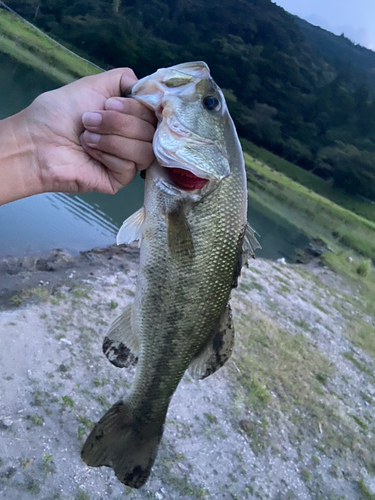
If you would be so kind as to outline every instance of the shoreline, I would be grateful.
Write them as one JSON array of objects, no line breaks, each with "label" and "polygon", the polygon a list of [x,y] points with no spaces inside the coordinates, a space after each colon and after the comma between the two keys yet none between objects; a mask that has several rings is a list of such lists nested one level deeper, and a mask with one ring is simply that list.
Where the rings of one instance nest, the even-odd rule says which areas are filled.
[{"label": "shoreline", "polygon": [[[129,268],[135,269],[139,261],[139,250],[137,242],[130,245],[122,245],[118,246],[115,244],[104,247],[98,247],[85,251],[81,251],[76,255],[72,255],[68,252],[58,249],[54,249],[48,252],[28,256],[10,257],[0,258],[0,310],[13,306],[12,297],[21,290],[26,291],[42,285],[47,285],[52,294],[59,286],[75,284],[81,280],[89,277],[100,270],[111,273],[117,270],[127,272]],[[311,241],[309,245],[302,250],[291,265],[300,264],[310,267],[321,267],[320,257],[326,250],[323,240],[316,239]],[[277,261],[266,259],[271,262],[280,262],[285,263],[285,259],[281,257]],[[261,256],[255,259],[265,260]]]},{"label": "shoreline", "polygon": [[60,286],[72,286],[85,279],[92,277],[101,271],[110,274],[116,271],[126,272],[136,267],[139,261],[139,250],[137,244],[122,246],[114,245],[106,247],[97,247],[87,251],[82,251],[77,255],[73,256],[59,249],[55,249],[49,252],[32,256],[9,257],[0,259],[0,311],[9,307],[13,307],[12,298],[22,290],[26,292],[40,286],[46,286],[52,295]]}]

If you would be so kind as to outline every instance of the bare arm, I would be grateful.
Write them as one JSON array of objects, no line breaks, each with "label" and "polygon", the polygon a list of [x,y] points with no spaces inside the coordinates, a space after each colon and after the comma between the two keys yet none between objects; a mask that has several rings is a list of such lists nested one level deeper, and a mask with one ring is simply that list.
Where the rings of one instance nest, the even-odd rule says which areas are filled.
[{"label": "bare arm", "polygon": [[0,205],[12,201],[32,195],[48,191],[79,192],[96,191],[113,194],[131,181],[137,171],[148,167],[153,160],[152,139],[155,127],[155,116],[137,101],[116,97],[137,80],[134,74],[130,69],[117,69],[102,74],[84,78],[61,88],[41,95],[30,106],[19,113],[0,122]]}]

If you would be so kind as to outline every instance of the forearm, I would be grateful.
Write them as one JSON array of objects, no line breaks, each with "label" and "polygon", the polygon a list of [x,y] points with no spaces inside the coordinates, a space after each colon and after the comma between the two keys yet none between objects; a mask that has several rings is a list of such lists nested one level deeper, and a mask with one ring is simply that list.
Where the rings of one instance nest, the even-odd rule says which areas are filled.
[{"label": "forearm", "polygon": [[40,180],[37,174],[35,148],[27,126],[25,122],[25,110],[17,114],[6,119],[0,121],[0,205],[39,193],[43,191]]}]

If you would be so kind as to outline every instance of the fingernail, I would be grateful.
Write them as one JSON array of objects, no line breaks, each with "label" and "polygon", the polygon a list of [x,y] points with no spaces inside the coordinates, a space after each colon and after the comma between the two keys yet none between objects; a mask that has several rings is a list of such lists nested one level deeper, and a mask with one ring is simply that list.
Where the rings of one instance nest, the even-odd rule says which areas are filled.
[{"label": "fingernail", "polygon": [[123,104],[118,99],[114,98],[111,98],[107,100],[105,104],[105,108],[108,110],[123,111]]},{"label": "fingernail", "polygon": [[96,145],[99,141],[101,137],[101,135],[99,134],[93,133],[86,131],[83,134],[84,141],[85,141],[87,145]]},{"label": "fingernail", "polygon": [[85,112],[82,116],[82,121],[84,126],[99,126],[102,120],[102,116],[100,113],[92,112]]}]

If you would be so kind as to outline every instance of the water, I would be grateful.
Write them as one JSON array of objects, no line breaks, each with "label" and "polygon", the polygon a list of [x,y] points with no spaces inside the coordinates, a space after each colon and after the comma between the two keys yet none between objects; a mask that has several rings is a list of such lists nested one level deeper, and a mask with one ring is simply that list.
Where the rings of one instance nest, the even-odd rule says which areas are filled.
[{"label": "water", "polygon": [[[143,201],[143,181],[139,177],[114,196],[91,193],[82,195],[50,194],[43,194],[14,202],[0,208],[0,258],[11,256],[30,255],[47,252],[53,248],[59,248],[73,254],[99,246],[106,246],[114,243],[117,230],[125,219],[140,207]],[[0,118],[4,118],[19,111],[28,105],[36,96],[45,91],[56,88],[57,84],[40,73],[16,62],[0,52],[1,77],[0,82]],[[273,259],[284,257],[288,260],[293,260],[296,249],[307,245],[309,239],[293,226],[256,206],[250,199],[248,216],[250,225],[261,234],[260,243],[264,249],[256,251],[258,256]]]}]

